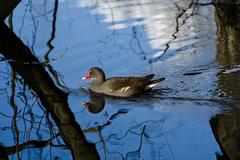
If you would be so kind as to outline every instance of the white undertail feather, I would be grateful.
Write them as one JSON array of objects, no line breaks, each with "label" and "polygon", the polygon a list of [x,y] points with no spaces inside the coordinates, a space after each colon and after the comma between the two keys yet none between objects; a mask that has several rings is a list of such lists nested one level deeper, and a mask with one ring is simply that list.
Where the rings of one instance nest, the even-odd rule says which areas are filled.
[{"label": "white undertail feather", "polygon": [[147,86],[146,85],[146,89],[150,89],[158,85],[159,84],[161,83],[159,82],[151,84]]}]

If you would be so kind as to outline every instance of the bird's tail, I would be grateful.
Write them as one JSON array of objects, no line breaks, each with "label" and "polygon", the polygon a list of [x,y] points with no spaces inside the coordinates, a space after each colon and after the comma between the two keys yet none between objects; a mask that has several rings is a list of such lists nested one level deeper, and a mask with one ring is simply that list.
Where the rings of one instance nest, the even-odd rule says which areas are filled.
[{"label": "bird's tail", "polygon": [[146,88],[147,89],[151,89],[159,84],[161,83],[159,82],[163,82],[161,81],[165,80],[165,78],[161,78],[156,80],[151,80],[149,84]]}]

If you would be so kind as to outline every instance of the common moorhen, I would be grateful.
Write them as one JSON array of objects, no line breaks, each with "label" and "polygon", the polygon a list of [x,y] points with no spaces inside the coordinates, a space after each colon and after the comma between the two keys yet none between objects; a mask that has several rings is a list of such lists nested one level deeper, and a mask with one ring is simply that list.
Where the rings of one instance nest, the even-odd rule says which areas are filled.
[{"label": "common moorhen", "polygon": [[157,80],[151,80],[154,76],[154,74],[150,74],[142,77],[114,77],[106,79],[104,73],[102,69],[98,67],[92,67],[82,79],[86,79],[91,78],[90,90],[97,93],[113,96],[122,97],[128,97],[137,95],[145,91],[151,90],[151,89],[165,79],[166,78],[155,79]]},{"label": "common moorhen", "polygon": [[85,102],[83,103],[84,107],[88,109],[88,111],[95,114],[101,112],[103,109],[105,105],[105,100],[103,96],[100,96],[90,92],[89,97],[90,98],[90,102]]}]

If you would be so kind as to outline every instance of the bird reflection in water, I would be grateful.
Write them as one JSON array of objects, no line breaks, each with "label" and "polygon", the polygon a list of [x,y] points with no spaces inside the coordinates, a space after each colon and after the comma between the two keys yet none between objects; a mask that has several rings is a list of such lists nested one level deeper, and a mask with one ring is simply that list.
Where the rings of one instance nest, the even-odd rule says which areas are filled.
[{"label": "bird reflection in water", "polygon": [[88,111],[95,114],[100,113],[103,109],[105,105],[105,98],[103,96],[90,92],[89,94],[90,102],[83,102],[83,106],[88,109]]}]

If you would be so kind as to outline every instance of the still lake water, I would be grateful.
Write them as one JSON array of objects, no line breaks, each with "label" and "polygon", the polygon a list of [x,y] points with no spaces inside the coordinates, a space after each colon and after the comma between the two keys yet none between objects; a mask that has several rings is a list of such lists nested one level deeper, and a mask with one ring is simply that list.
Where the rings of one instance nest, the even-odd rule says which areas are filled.
[{"label": "still lake water", "polygon": [[[213,5],[196,5],[190,0],[142,0],[138,1],[110,0],[99,1],[87,0],[50,0],[28,1],[24,0],[14,9],[12,21],[15,34],[30,48],[32,52],[39,60],[50,64],[46,69],[59,88],[65,88],[69,91],[68,100],[69,106],[86,137],[87,141],[94,144],[101,159],[144,159],[161,160],[165,159],[174,160],[215,160],[217,155],[222,155],[221,147],[215,137],[217,133],[213,133],[216,127],[210,121],[216,116],[233,116],[234,111],[238,112],[238,100],[240,93],[234,89],[240,85],[237,81],[239,69],[239,60],[228,62],[232,55],[225,59],[221,57],[217,47],[217,32],[215,8]],[[9,159],[72,159],[71,151],[58,134],[59,130],[51,116],[42,105],[36,94],[23,83],[21,76],[17,75],[16,80],[12,83],[12,71],[7,62],[1,61],[0,66],[1,70],[0,103],[0,142],[2,146],[15,146],[30,141],[35,140],[39,142],[49,140],[51,141],[43,146],[31,144],[24,147],[21,151],[8,155]],[[142,75],[153,73],[158,77],[167,78],[157,87],[155,92],[130,99],[119,99],[107,97],[100,97],[92,108],[85,108],[83,102],[93,102],[95,98],[85,91],[90,82],[80,80],[92,66],[98,66],[104,69],[107,77],[114,76]],[[226,87],[229,83],[232,87]]]}]

